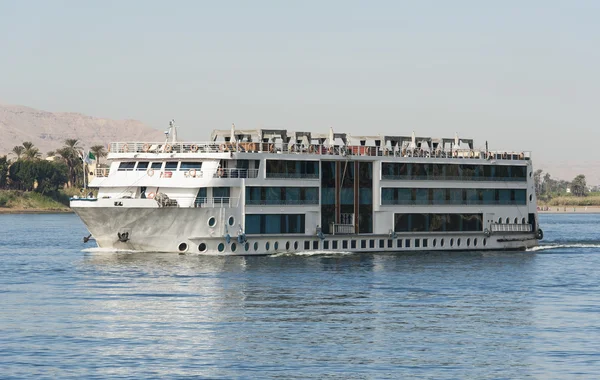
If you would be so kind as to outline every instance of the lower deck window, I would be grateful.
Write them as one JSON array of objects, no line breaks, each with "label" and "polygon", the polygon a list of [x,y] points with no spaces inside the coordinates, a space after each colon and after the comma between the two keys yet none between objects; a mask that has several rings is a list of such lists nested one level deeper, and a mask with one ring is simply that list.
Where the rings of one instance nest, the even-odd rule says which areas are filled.
[{"label": "lower deck window", "polygon": [[305,214],[247,214],[245,220],[246,234],[272,234],[305,233]]},{"label": "lower deck window", "polygon": [[397,232],[454,232],[467,231],[471,232],[482,231],[483,227],[483,214],[400,214],[398,213],[394,215],[394,230]]}]

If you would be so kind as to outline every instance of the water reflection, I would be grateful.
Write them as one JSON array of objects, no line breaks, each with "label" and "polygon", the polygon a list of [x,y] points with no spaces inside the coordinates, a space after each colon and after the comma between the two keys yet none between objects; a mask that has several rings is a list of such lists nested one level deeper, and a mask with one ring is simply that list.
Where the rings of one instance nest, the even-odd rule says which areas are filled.
[{"label": "water reflection", "polygon": [[[88,299],[87,308],[78,317],[88,333],[93,325],[95,339],[112,342],[110,351],[97,352],[98,356],[119,354],[137,356],[160,347],[162,359],[175,363],[192,365],[195,374],[208,377],[234,375],[222,370],[229,365],[244,363],[255,370],[277,368],[281,371],[307,371],[317,377],[332,372],[331,368],[359,370],[363,366],[391,371],[423,364],[454,370],[457,374],[475,368],[502,368],[508,360],[518,373],[527,368],[526,355],[514,355],[531,351],[528,329],[533,323],[531,299],[526,286],[536,255],[518,253],[455,253],[451,254],[388,255],[384,254],[298,257],[224,257],[180,256],[165,254],[85,254],[79,286]],[[321,367],[325,361],[329,369]]]}]

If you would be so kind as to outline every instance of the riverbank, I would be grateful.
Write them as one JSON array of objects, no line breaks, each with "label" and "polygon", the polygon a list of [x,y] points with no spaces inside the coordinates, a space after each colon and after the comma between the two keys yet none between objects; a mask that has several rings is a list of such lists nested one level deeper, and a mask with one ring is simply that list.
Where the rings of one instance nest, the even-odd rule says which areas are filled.
[{"label": "riverbank", "polygon": [[584,213],[600,213],[600,206],[540,206],[539,210],[538,210],[540,214],[564,214],[569,213],[573,214],[573,213],[577,214]]},{"label": "riverbank", "polygon": [[28,192],[13,190],[0,190],[0,214],[36,213],[69,213],[73,211],[68,206],[68,196],[64,194],[59,194],[56,199],[52,197],[34,192]]}]

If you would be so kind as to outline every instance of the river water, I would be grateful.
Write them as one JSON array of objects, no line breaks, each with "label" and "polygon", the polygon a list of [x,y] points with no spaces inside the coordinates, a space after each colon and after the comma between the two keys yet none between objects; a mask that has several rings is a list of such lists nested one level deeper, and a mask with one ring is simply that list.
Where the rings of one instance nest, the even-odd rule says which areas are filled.
[{"label": "river water", "polygon": [[203,257],[195,255],[118,253],[92,250],[81,242],[87,230],[75,215],[0,215],[0,378],[283,378],[434,378],[447,379],[600,378],[600,215],[540,215],[545,235],[544,246],[529,252],[483,252],[461,253],[310,255],[267,257]]}]

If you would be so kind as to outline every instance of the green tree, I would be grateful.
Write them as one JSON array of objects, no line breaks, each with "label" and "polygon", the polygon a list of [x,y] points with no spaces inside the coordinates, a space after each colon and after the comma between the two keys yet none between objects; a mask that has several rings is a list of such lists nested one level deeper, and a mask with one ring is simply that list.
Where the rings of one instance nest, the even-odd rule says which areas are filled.
[{"label": "green tree", "polygon": [[54,151],[49,151],[45,154],[47,154],[47,157],[52,157],[56,155],[56,152]]},{"label": "green tree", "polygon": [[90,148],[90,151],[94,154],[96,161],[97,165],[101,164],[100,163],[100,159],[107,156],[107,153],[105,149],[104,145],[95,145]]},{"label": "green tree", "polygon": [[7,156],[6,155],[4,156],[0,156],[0,188],[5,188],[7,184],[7,178],[9,165],[9,161]]},{"label": "green tree", "polygon": [[65,142],[65,146],[57,150],[56,153],[62,157],[64,162],[67,166],[68,170],[68,186],[71,187],[78,186],[79,182],[78,180],[79,174],[83,175],[83,167],[82,162],[79,156],[79,151],[81,148],[77,139],[66,139]]},{"label": "green tree", "polygon": [[578,196],[585,196],[587,192],[587,187],[586,182],[585,175],[581,174],[575,177],[571,183],[571,191],[573,195]]},{"label": "green tree", "polygon": [[67,174],[68,170],[67,166],[63,163],[56,163],[43,160],[35,162],[35,171],[34,169],[37,184],[36,191],[43,194],[56,193],[68,180]]},{"label": "green tree", "polygon": [[12,149],[11,153],[15,155],[17,157],[17,161],[20,160],[21,156],[23,153],[25,149],[23,146],[16,146]]},{"label": "green tree", "polygon": [[536,194],[536,195],[540,195],[542,192],[541,180],[541,176],[543,172],[541,169],[539,169],[534,172],[534,187]]}]

